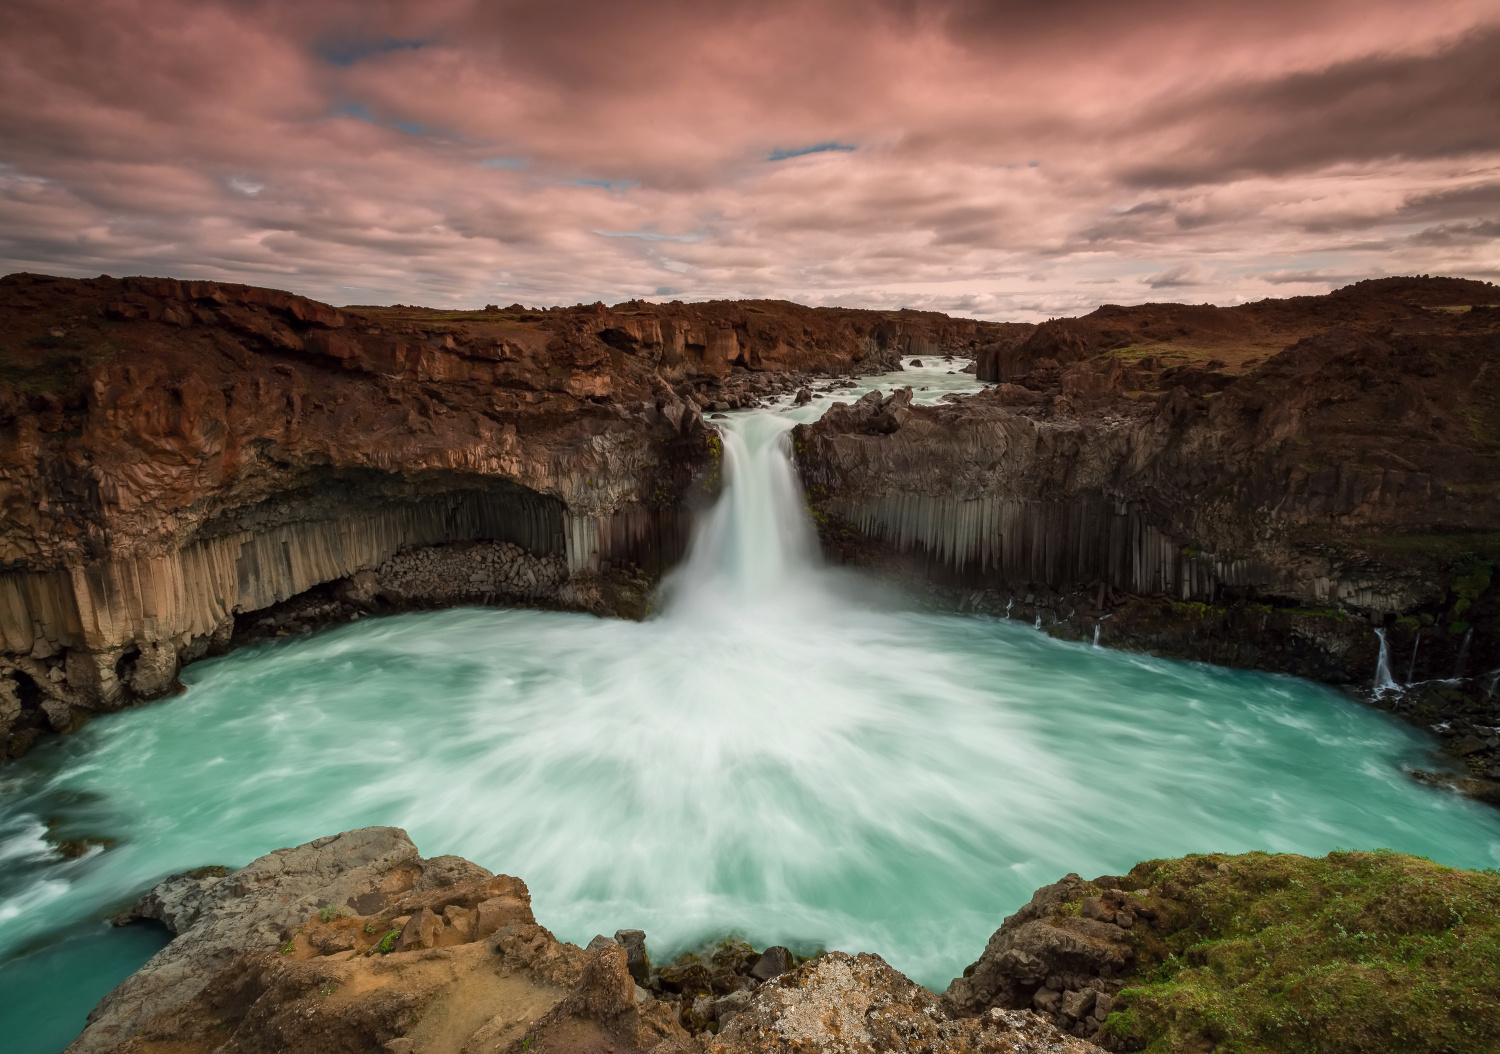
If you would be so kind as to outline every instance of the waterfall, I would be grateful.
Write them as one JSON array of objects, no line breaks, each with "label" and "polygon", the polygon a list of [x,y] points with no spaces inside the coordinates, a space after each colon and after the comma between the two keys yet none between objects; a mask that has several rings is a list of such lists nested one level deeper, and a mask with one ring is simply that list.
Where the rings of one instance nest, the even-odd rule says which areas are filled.
[{"label": "waterfall", "polygon": [[1389,668],[1388,647],[1384,628],[1375,628],[1374,632],[1379,640],[1379,647],[1373,685],[1374,693],[1379,696],[1391,691],[1399,689],[1399,684],[1394,681]]},{"label": "waterfall", "polygon": [[749,414],[716,422],[722,443],[725,488],[719,501],[696,527],[685,562],[666,582],[667,618],[696,618],[711,610],[718,616],[760,607],[796,608],[821,592],[814,583],[821,565],[815,533],[807,513],[801,486],[787,448],[792,421],[770,414]]},{"label": "waterfall", "polygon": [[1415,667],[1421,639],[1421,629],[1420,625],[1416,631],[1413,648],[1408,670],[1407,683],[1410,684],[1415,681]]},{"label": "waterfall", "polygon": [[1462,678],[1474,628],[1470,627],[1465,633],[1460,647],[1453,674],[1453,679],[1457,680]]},{"label": "waterfall", "polygon": [[1096,648],[1100,647],[1101,624],[1096,622],[1093,634],[1093,646]]}]

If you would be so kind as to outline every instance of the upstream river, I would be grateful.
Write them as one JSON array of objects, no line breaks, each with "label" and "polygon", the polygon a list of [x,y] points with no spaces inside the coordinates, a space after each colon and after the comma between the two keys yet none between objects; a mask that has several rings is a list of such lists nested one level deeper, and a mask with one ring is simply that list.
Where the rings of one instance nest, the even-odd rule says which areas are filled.
[{"label": "upstream river", "polygon": [[[1465,868],[1500,865],[1500,813],[1411,782],[1403,767],[1431,765],[1429,738],[1327,688],[1291,678],[1162,660],[1056,641],[1020,623],[924,612],[862,578],[822,566],[785,443],[791,422],[821,414],[826,396],[807,407],[724,418],[728,488],[665,589],[661,614],[641,624],[547,611],[472,608],[370,619],[233,653],[184,670],[184,695],[98,720],[0,771],[0,1034],[15,1054],[54,1054],[76,1035],[91,1004],[166,942],[165,932],[143,924],[114,930],[104,920],[165,874],[211,863],[241,865],[267,851],[357,826],[403,826],[426,855],[454,853],[529,882],[538,919],[565,940],[641,927],[656,958],[732,933],[756,943],[872,951],[935,990],[975,959],[1002,918],[1063,873],[1120,874],[1140,860],[1190,852],[1268,850],[1322,855],[1335,848],[1394,848]],[[974,385],[932,363],[864,385],[917,384],[921,402]],[[52,851],[48,838],[108,838],[110,846],[67,861]]]}]

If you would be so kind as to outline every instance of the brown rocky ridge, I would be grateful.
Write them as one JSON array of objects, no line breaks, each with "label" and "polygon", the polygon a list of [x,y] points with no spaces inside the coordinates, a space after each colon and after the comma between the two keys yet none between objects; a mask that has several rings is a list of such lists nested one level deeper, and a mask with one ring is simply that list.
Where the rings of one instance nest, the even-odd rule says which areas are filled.
[{"label": "brown rocky ridge", "polygon": [[1061,1031],[1031,1011],[998,1009],[963,1014],[873,956],[829,952],[799,964],[784,947],[755,952],[741,941],[724,941],[707,957],[684,955],[671,966],[652,968],[641,930],[596,937],[586,948],[559,941],[533,918],[526,884],[455,857],[421,858],[404,832],[393,828],[366,828],[273,852],[238,870],[208,868],[166,879],[142,898],[131,915],[163,921],[176,935],[167,947],[101,1001],[68,1054],[223,1054],[384,1051],[393,1054],[556,1054],[655,1051],[659,1054],[749,1054],[753,1052],[923,1050],[938,1054],[1098,1054],[1099,1048]]},{"label": "brown rocky ridge", "polygon": [[1350,687],[1447,737],[1454,771],[1425,776],[1500,802],[1500,423],[1500,288],[1455,278],[1364,281],[1331,294],[1224,307],[1165,304],[1102,308],[1084,318],[1056,320],[979,349],[980,376],[996,383],[978,395],[935,407],[911,406],[909,392],[874,393],[795,431],[798,464],[829,555],[933,583],[944,601],[961,609],[1035,620],[1054,635],[1219,664],[1282,671]]},{"label": "brown rocky ridge", "polygon": [[0,279],[0,757],[22,754],[44,730],[69,730],[91,713],[170,693],[180,665],[238,642],[383,610],[462,603],[524,603],[639,616],[656,577],[684,549],[688,517],[717,487],[718,439],[702,422],[702,411],[745,406],[842,374],[899,367],[899,355],[971,349],[1006,328],[918,312],[845,311],[765,301],[449,312],[407,307],[338,309],[278,290],[152,278],[74,280],[19,274]]},{"label": "brown rocky ridge", "polygon": [[623,929],[580,946],[558,940],[533,918],[527,885],[454,856],[423,859],[403,831],[375,826],[272,852],[243,868],[208,867],[160,881],[115,923],[158,919],[177,936],[97,1005],[68,1054],[184,1054],[341,1051],[399,1054],[625,1054],[756,1054],[760,1052],[1072,1054],[1133,1051],[1355,1054],[1375,1050],[1476,1054],[1500,1043],[1500,981],[1492,968],[1500,932],[1500,874],[1453,869],[1394,853],[1198,855],[1139,863],[1124,876],[1064,876],[1003,921],[972,964],[939,995],[920,987],[875,955],[821,951],[804,960],[779,946],[761,952],[732,937],[657,967],[641,930]]}]

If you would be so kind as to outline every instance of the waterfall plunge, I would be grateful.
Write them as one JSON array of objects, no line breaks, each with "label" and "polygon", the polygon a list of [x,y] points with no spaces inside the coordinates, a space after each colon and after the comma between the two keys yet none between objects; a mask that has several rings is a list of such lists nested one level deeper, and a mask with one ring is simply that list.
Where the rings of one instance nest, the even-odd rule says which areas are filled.
[{"label": "waterfall plunge", "polygon": [[1400,686],[1394,679],[1391,673],[1389,662],[1388,645],[1384,628],[1377,627],[1374,631],[1378,637],[1379,643],[1376,667],[1373,680],[1373,691],[1377,696],[1399,690]]},{"label": "waterfall plunge", "polygon": [[768,414],[753,414],[725,421],[720,429],[726,487],[720,500],[696,529],[686,560],[666,585],[668,619],[732,618],[738,622],[766,607],[803,607],[823,592],[815,582],[820,572],[816,538],[805,509],[801,485],[787,451],[791,421]]}]

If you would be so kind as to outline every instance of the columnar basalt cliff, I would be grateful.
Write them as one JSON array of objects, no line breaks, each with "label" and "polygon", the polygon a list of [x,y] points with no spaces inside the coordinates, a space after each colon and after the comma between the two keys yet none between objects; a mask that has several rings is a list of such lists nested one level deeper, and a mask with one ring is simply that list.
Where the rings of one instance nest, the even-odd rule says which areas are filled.
[{"label": "columnar basalt cliff", "polygon": [[0,478],[6,520],[0,535],[0,756],[19,755],[44,728],[67,729],[90,712],[170,692],[180,665],[234,640],[387,607],[502,601],[632,613],[655,576],[681,554],[692,511],[716,481],[717,440],[702,424],[702,410],[750,405],[770,393],[796,391],[810,375],[889,369],[904,352],[974,350],[1002,328],[916,312],[859,312],[757,302],[443,312],[407,307],[338,309],[272,289],[164,279],[72,280],[14,274],[0,282]]},{"label": "columnar basalt cliff", "polygon": [[[797,431],[795,442],[803,478],[830,552],[849,560],[905,566],[953,589],[966,607],[1040,620],[1059,634],[1233,665],[1267,668],[1371,688],[1463,741],[1474,777],[1500,778],[1494,726],[1500,723],[1500,590],[1491,587],[1500,545],[1500,288],[1451,279],[1389,279],[1356,284],[1331,295],[1226,308],[1155,305],[1103,308],[1084,318],[1057,321],[980,349],[980,375],[999,382],[977,396],[930,408],[910,406],[908,394],[872,395]],[[1394,683],[1428,682],[1402,697],[1390,690]]]}]

